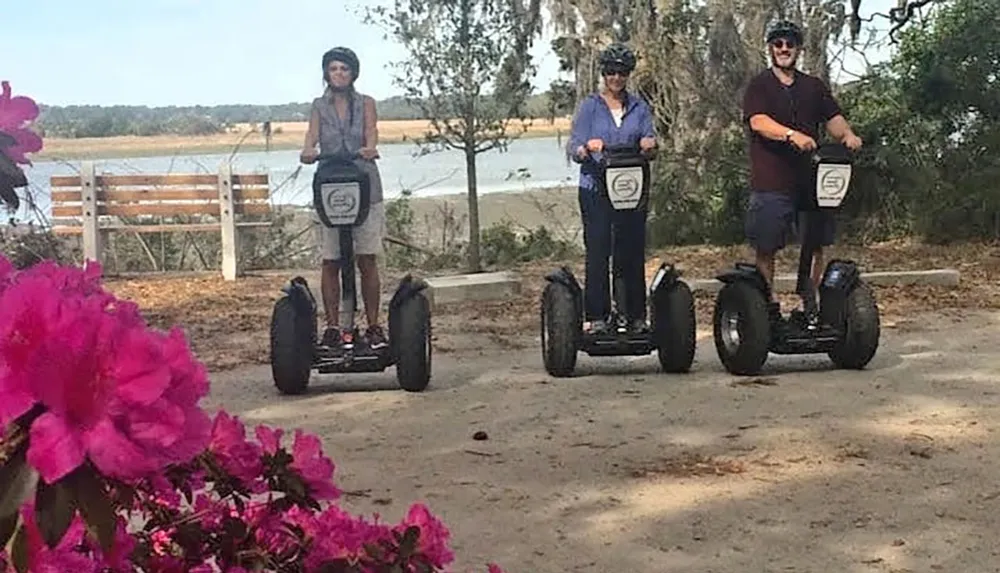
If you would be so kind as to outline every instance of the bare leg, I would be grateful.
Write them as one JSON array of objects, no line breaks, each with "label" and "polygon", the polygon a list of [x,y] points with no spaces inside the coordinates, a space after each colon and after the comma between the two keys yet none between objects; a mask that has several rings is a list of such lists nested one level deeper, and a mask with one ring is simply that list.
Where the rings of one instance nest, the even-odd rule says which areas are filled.
[{"label": "bare leg", "polygon": [[818,292],[819,285],[824,271],[824,255],[822,247],[819,247],[814,253],[811,272],[812,282],[815,292]]},{"label": "bare leg", "polygon": [[378,272],[377,260],[375,255],[357,255],[357,264],[361,277],[361,293],[367,320],[367,325],[370,327],[379,325],[380,285],[380,278]]},{"label": "bare leg", "polygon": [[773,287],[773,281],[775,270],[774,254],[757,251],[755,254],[756,265],[765,279],[768,285],[771,286],[771,302],[777,302],[777,299],[775,291]]},{"label": "bare leg", "polygon": [[339,325],[339,305],[341,293],[339,276],[340,272],[339,264],[335,261],[329,260],[324,260],[322,265],[321,282],[321,289],[326,318],[327,327],[335,327]]}]

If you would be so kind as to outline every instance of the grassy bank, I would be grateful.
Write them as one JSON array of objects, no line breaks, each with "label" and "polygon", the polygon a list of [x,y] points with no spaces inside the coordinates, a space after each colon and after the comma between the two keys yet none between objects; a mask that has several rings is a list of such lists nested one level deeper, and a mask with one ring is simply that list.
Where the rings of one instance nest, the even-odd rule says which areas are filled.
[{"label": "grassy bank", "polygon": [[[82,138],[78,139],[46,138],[44,149],[34,157],[37,161],[56,160],[105,159],[173,155],[228,154],[226,153],[263,151],[267,149],[267,143],[258,125],[238,125],[229,132],[204,136],[161,135],[157,136],[121,136],[102,138]],[[423,135],[430,127],[429,122],[418,120],[388,120],[379,122],[380,142],[384,144],[410,141]],[[299,149],[302,145],[307,126],[306,122],[281,122],[272,124],[271,150]],[[554,122],[544,119],[533,120],[526,133],[520,136],[528,138],[567,135],[570,128],[570,118],[557,118]]]}]

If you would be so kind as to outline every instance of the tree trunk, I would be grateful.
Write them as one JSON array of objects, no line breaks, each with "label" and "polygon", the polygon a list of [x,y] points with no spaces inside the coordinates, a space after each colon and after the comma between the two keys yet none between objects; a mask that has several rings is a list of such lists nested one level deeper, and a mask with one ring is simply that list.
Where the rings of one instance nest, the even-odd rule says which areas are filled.
[{"label": "tree trunk", "polygon": [[469,243],[467,264],[469,273],[481,273],[480,254],[480,236],[477,185],[476,156],[474,145],[466,144],[465,154],[467,178],[469,223]]}]

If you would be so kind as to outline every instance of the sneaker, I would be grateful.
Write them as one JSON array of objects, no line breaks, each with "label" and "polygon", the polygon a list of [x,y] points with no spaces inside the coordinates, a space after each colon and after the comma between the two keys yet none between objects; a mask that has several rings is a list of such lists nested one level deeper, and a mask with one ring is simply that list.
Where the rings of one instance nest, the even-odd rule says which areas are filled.
[{"label": "sneaker", "polygon": [[608,332],[608,325],[606,321],[602,320],[595,320],[590,323],[588,331],[589,334],[594,335],[602,335]]},{"label": "sneaker", "polygon": [[325,328],[321,342],[322,346],[329,348],[334,353],[340,353],[343,349],[343,339],[341,330],[335,326]]},{"label": "sneaker", "polygon": [[381,350],[387,346],[387,339],[383,329],[379,324],[374,326],[370,326],[366,331],[365,337],[370,349],[375,350]]}]

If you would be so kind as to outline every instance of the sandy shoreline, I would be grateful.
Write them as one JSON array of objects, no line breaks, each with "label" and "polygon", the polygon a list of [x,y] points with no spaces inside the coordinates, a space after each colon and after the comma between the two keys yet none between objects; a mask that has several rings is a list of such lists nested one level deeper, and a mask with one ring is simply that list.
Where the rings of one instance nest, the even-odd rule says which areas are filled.
[{"label": "sandy shoreline", "polygon": [[[268,147],[259,125],[239,124],[227,133],[202,136],[161,135],[157,136],[120,136],[101,138],[46,138],[44,149],[32,158],[37,161],[123,158],[174,155],[220,154],[226,153],[263,151]],[[429,128],[429,122],[421,120],[388,120],[379,122],[380,143],[385,144],[407,142],[423,135]],[[307,122],[274,122],[270,150],[298,149],[302,144],[307,126]],[[568,133],[570,126],[570,118],[556,118],[553,123],[546,119],[533,119],[522,138],[550,137]],[[512,132],[519,131],[515,122]]]}]

